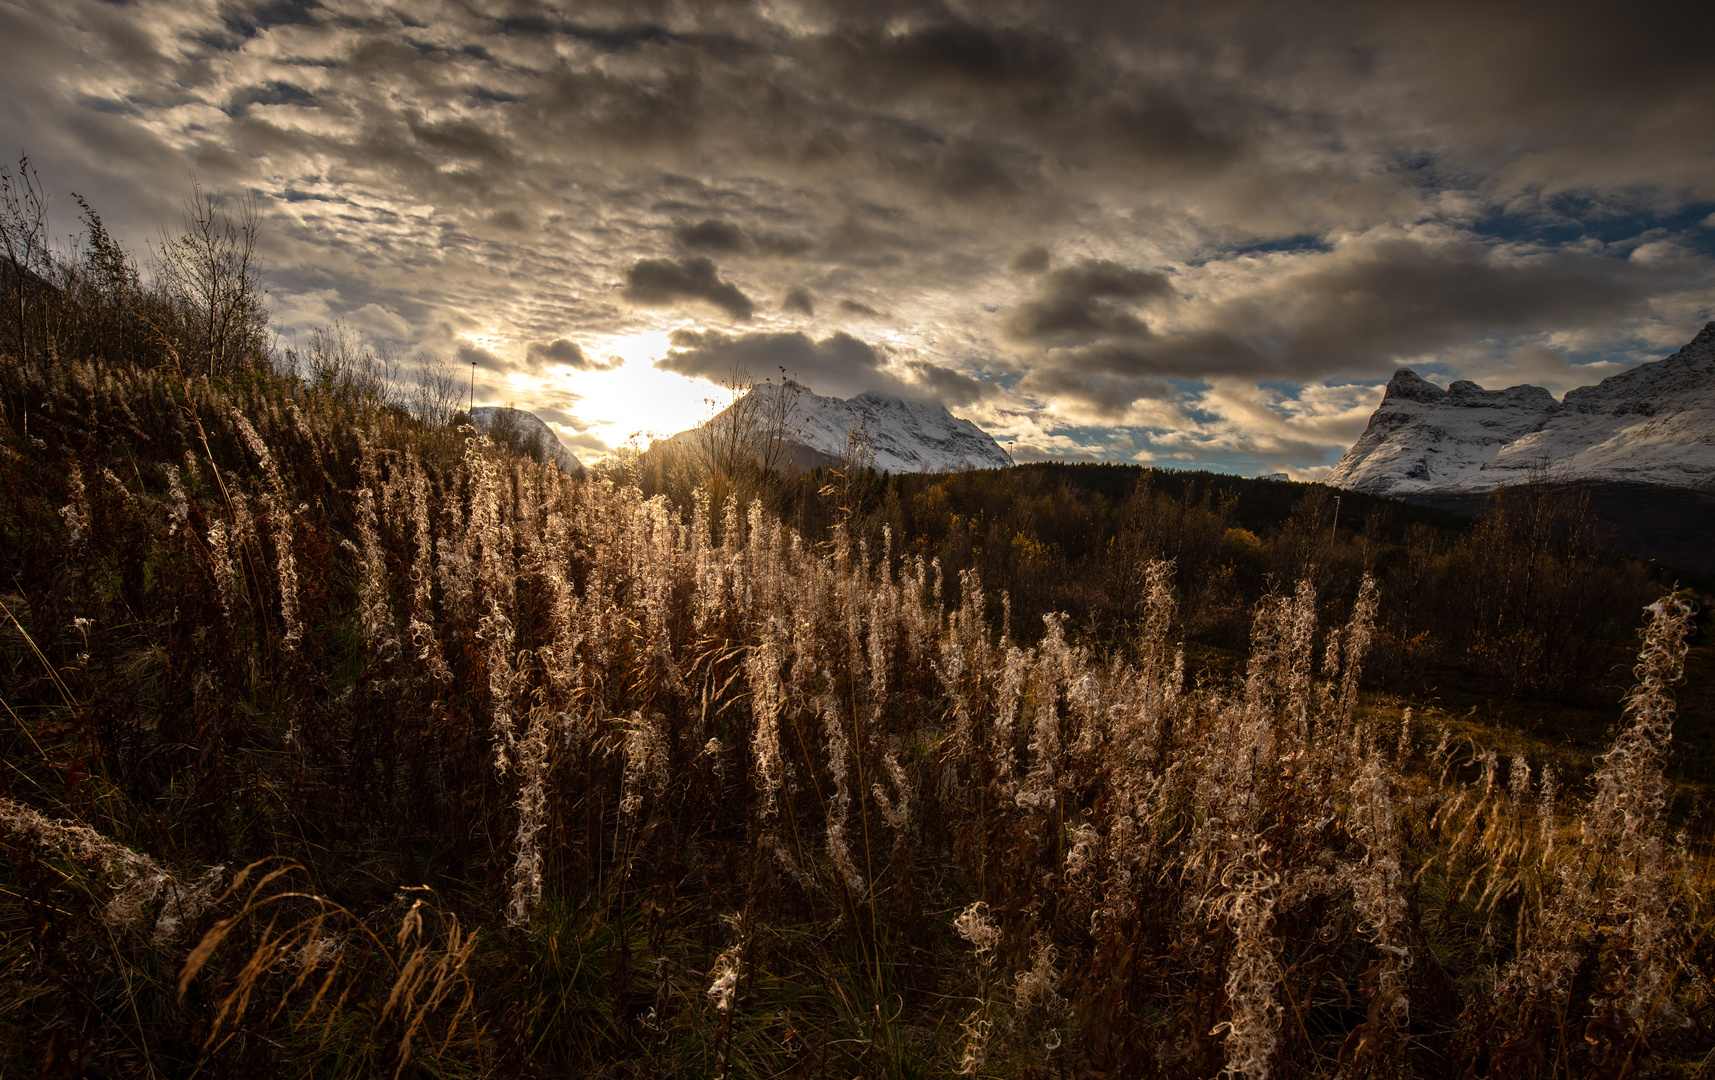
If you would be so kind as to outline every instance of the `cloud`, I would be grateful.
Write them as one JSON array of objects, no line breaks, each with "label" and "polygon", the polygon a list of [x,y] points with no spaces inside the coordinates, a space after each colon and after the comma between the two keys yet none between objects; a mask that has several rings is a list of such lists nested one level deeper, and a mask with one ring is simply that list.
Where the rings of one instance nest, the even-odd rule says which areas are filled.
[{"label": "cloud", "polygon": [[922,394],[950,407],[957,407],[999,402],[1003,396],[1002,391],[994,385],[942,366],[921,360],[907,360],[902,364],[904,375],[910,383],[922,388]]},{"label": "cloud", "polygon": [[719,383],[732,379],[735,372],[759,380],[780,372],[825,395],[848,397],[867,390],[901,390],[898,378],[886,370],[886,356],[869,344],[842,331],[818,341],[803,332],[769,332],[732,335],[716,331],[677,330],[669,337],[674,348],[654,364],[658,368]]},{"label": "cloud", "polygon": [[1312,384],[1293,394],[1257,386],[1254,382],[1221,378],[1186,402],[1188,412],[1205,418],[1180,430],[1152,436],[1148,444],[1157,449],[1193,447],[1203,454],[1222,453],[1301,467],[1317,466],[1343,451],[1361,434],[1382,395],[1383,387],[1342,384]]},{"label": "cloud", "polygon": [[560,338],[547,342],[532,342],[527,346],[526,355],[530,361],[543,364],[551,363],[582,371],[596,371],[609,370],[618,365],[619,361],[600,362],[588,356],[578,344],[566,338]]},{"label": "cloud", "polygon": [[376,335],[397,340],[408,340],[412,335],[412,328],[408,322],[397,314],[375,303],[368,303],[349,312],[345,317],[345,322],[358,329]]},{"label": "cloud", "polygon": [[1542,343],[1531,343],[1511,349],[1504,355],[1460,365],[1459,374],[1491,390],[1524,384],[1542,386],[1557,398],[1572,388],[1594,384],[1625,369],[1628,365],[1612,361],[1600,361],[1578,364],[1571,362],[1565,352]]},{"label": "cloud", "polygon": [[626,284],[620,296],[637,307],[675,307],[687,301],[697,301],[713,306],[737,321],[749,321],[754,310],[754,303],[733,284],[720,279],[715,265],[708,257],[696,256],[680,261],[668,259],[639,259],[626,273]]},{"label": "cloud", "polygon": [[1039,105],[1062,98],[1078,79],[1078,58],[1069,44],[1047,28],[988,26],[957,18],[923,23],[899,33],[890,33],[879,27],[834,34],[816,44],[818,55],[832,63],[847,80],[863,84],[865,91],[899,97],[923,95],[968,105],[1004,101]]},{"label": "cloud", "polygon": [[[1715,69],[1701,59],[1715,16],[1641,8],[1593,4],[1273,5],[1225,0],[1128,5],[1095,0],[945,6],[908,0],[793,0],[765,5],[581,4],[569,15],[532,5],[453,4],[419,20],[288,0],[193,4],[26,0],[0,9],[0,144],[27,150],[55,191],[80,190],[134,251],[179,217],[177,199],[193,169],[207,187],[258,193],[270,293],[282,332],[339,320],[412,348],[488,342],[479,364],[519,385],[550,364],[574,387],[602,365],[554,357],[556,341],[607,353],[612,342],[664,335],[703,314],[759,332],[676,352],[744,352],[764,374],[788,354],[828,392],[879,389],[964,401],[983,424],[1015,425],[1046,453],[1183,454],[1182,463],[1238,462],[1246,425],[1263,423],[1234,386],[1247,382],[1282,417],[1315,386],[1365,385],[1407,362],[1445,378],[1575,381],[1672,350],[1713,314]],[[827,344],[854,313],[840,298],[888,314],[863,355]],[[1192,432],[1172,446],[1138,441],[1136,423],[1175,420]]]},{"label": "cloud", "polygon": [[783,374],[823,395],[847,398],[869,391],[908,399],[934,401],[954,407],[998,404],[1004,394],[996,385],[918,357],[898,357],[840,330],[819,341],[802,332],[765,332],[734,335],[715,331],[678,330],[669,335],[673,348],[654,365],[662,369],[724,385],[736,374],[754,381]]},{"label": "cloud", "polygon": [[741,255],[796,256],[808,251],[815,245],[808,237],[744,228],[730,221],[711,218],[706,218],[694,224],[680,223],[674,227],[674,236],[679,245],[689,250]]},{"label": "cloud", "polygon": [[743,230],[730,222],[711,219],[706,219],[696,224],[681,224],[675,228],[675,237],[681,245],[692,250],[711,251],[725,253],[740,253],[750,250],[751,244],[749,237]]},{"label": "cloud", "polygon": [[1038,274],[1047,270],[1050,264],[1050,253],[1047,247],[1042,245],[1031,245],[1019,250],[1008,263],[1008,269],[1016,273],[1029,274]]},{"label": "cloud", "polygon": [[1647,266],[1657,266],[1690,261],[1695,257],[1689,248],[1675,240],[1667,239],[1659,239],[1647,242],[1636,247],[1629,256],[1630,261]]},{"label": "cloud", "polygon": [[503,374],[511,370],[513,366],[488,349],[470,344],[461,344],[456,351],[458,362],[465,365],[473,365],[485,371]]},{"label": "cloud", "polygon": [[1139,271],[1108,260],[1085,259],[1070,267],[1048,272],[1041,282],[1036,296],[1016,306],[1008,313],[1003,326],[1008,336],[1020,342],[1077,342],[1099,336],[1140,338],[1150,336],[1149,328],[1133,313],[1140,303],[1173,295],[1171,278],[1157,271]]},{"label": "cloud", "polygon": [[[1119,418],[1138,398],[1158,396],[1164,378],[1203,380],[1236,376],[1275,380],[1314,380],[1343,375],[1381,377],[1402,363],[1421,362],[1486,340],[1583,327],[1607,328],[1634,316],[1650,298],[1652,283],[1621,260],[1562,251],[1523,251],[1452,235],[1387,234],[1353,239],[1330,250],[1215,262],[1186,273],[1176,283],[1194,298],[1166,303],[1151,326],[1136,316],[1119,274],[1112,285],[1092,287],[1071,275],[1049,284],[1039,296],[1005,313],[1004,328],[1014,339],[1048,344],[1029,359],[1019,388],[1093,420]],[[1167,286],[1164,279],[1130,291],[1140,299],[1159,300]]]}]

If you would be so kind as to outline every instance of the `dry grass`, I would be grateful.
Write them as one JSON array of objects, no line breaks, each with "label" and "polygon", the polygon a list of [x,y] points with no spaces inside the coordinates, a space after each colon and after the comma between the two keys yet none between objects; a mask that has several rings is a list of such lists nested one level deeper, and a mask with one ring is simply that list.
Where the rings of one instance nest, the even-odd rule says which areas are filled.
[{"label": "dry grass", "polygon": [[1147,566],[1135,639],[1098,656],[1050,618],[1038,645],[1020,646],[983,582],[848,536],[798,536],[758,506],[698,498],[688,514],[607,480],[580,481],[459,432],[262,378],[236,383],[83,365],[44,375],[5,365],[6,394],[32,405],[0,433],[10,627],[0,648],[8,727],[1,921],[8,997],[49,1037],[11,1028],[8,1061],[178,1073],[999,1076],[1630,1075],[1681,1067],[1711,1040],[1708,857],[1668,827],[1671,684],[1682,666],[1687,610],[1671,596],[1656,606],[1620,734],[1586,783],[1557,781],[1543,761],[1359,702],[1377,603],[1367,580],[1331,626],[1313,579],[1256,607],[1247,667],[1231,682],[1188,682],[1169,564]]}]

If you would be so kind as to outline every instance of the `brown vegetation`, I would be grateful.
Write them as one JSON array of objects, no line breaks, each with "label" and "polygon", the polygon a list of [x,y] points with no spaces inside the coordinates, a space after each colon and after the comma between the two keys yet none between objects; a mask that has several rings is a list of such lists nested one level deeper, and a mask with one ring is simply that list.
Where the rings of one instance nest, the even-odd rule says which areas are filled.
[{"label": "brown vegetation", "polygon": [[[1664,761],[1692,610],[1678,595],[1655,599],[1620,733],[1586,785],[1362,700],[1363,674],[1390,620],[1383,543],[1338,536],[1312,501],[1265,540],[1215,500],[1136,489],[1101,598],[1121,612],[1089,634],[1037,604],[1074,585],[1020,528],[1002,536],[1010,603],[975,552],[959,572],[918,544],[993,533],[953,527],[958,477],[925,480],[922,526],[890,528],[887,487],[871,476],[880,518],[828,497],[790,518],[697,489],[685,510],[612,479],[581,479],[337,387],[265,374],[3,355],[0,376],[9,407],[0,435],[1,616],[0,1045],[9,1069],[51,1074],[881,1076],[1617,1076],[1695,1067],[1715,1036],[1707,845],[1672,829]],[[1555,558],[1523,573],[1515,602],[1576,619],[1576,563]],[[1187,630],[1248,639],[1232,679],[1187,675]],[[1513,607],[1483,608],[1497,664],[1562,663],[1562,645],[1509,638]],[[1528,513],[1470,541],[1471,567],[1532,532]],[[1402,544],[1432,572],[1445,551]],[[1259,599],[1229,583],[1255,572]]]}]

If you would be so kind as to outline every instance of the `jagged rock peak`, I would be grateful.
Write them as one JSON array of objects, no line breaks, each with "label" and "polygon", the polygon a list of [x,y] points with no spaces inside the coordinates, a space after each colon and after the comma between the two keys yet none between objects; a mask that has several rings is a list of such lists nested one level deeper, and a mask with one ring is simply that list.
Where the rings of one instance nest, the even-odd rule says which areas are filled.
[{"label": "jagged rock peak", "polygon": [[1715,487],[1715,325],[1712,321],[1674,355],[1615,374],[1596,385],[1577,388],[1558,401],[1544,388],[1526,385],[1491,391],[1463,379],[1443,390],[1404,368],[1395,373],[1365,432],[1329,474],[1326,482],[1376,494],[1403,495],[1485,490],[1522,480],[1546,466],[1551,477],[1566,480],[1643,483],[1692,488]]},{"label": "jagged rock peak", "polygon": [[1579,413],[1606,413],[1617,416],[1632,415],[1652,416],[1661,411],[1665,398],[1707,390],[1715,378],[1715,322],[1711,322],[1675,354],[1661,360],[1644,364],[1606,379],[1596,385],[1577,388],[1565,394],[1564,407]]},{"label": "jagged rock peak", "polygon": [[1435,401],[1445,398],[1447,391],[1421,378],[1411,368],[1399,368],[1387,385],[1384,395],[1384,401],[1401,398],[1418,401]]}]

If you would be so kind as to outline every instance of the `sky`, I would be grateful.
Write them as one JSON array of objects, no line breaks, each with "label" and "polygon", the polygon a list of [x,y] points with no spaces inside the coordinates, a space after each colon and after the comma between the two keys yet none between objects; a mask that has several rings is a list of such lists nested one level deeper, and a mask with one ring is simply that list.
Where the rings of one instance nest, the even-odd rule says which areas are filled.
[{"label": "sky", "polygon": [[1010,446],[1017,460],[1097,459],[1315,479],[1359,436],[1395,369],[1498,387],[1530,382],[1560,393],[1678,349],[1715,313],[1715,5],[1626,3],[1380,3],[801,0],[594,3],[0,0],[0,155],[28,154],[54,199],[55,224],[70,232],[81,193],[144,264],[191,188],[257,199],[272,323],[287,344],[336,321],[401,356],[439,356],[474,381],[474,400],[533,409],[584,459],[699,423],[736,373],[796,379],[820,394],[886,393],[941,402]]}]

